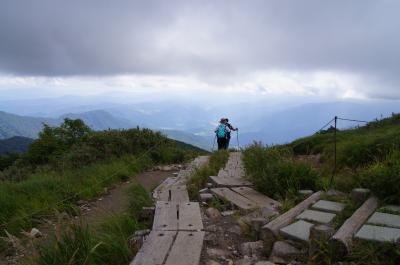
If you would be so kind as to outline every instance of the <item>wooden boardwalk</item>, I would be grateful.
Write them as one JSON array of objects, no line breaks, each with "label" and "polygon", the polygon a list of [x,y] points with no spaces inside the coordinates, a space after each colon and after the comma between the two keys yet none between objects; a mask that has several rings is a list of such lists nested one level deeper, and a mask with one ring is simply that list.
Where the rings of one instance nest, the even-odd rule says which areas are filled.
[{"label": "wooden boardwalk", "polygon": [[198,265],[203,244],[204,235],[199,202],[190,202],[185,183],[192,173],[198,168],[208,163],[208,156],[200,156],[193,161],[186,169],[180,171],[176,177],[168,178],[153,191],[153,198],[157,199],[152,231],[145,240],[143,245],[130,265]]},{"label": "wooden boardwalk", "polygon": [[230,153],[230,155],[225,168],[219,171],[218,176],[210,176],[210,179],[216,187],[211,190],[215,195],[231,203],[240,209],[247,210],[265,207],[275,211],[280,205],[280,203],[262,194],[251,188],[252,183],[245,179],[244,180],[245,173],[240,151],[239,152]]}]

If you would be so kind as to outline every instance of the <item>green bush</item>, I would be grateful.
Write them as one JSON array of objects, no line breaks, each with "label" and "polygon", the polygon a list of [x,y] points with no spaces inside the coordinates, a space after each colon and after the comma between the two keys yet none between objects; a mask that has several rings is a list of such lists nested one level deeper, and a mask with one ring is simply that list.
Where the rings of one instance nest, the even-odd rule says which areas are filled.
[{"label": "green bush", "polygon": [[104,265],[113,264],[120,265],[129,263],[135,254],[129,245],[129,239],[140,226],[136,221],[124,213],[119,215],[111,216],[96,226],[92,227],[77,224],[71,225],[62,230],[61,236],[53,238],[50,242],[39,247],[39,251],[38,257],[30,261],[30,264],[45,265]]},{"label": "green bush", "polygon": [[130,213],[134,216],[138,216],[143,206],[152,206],[153,204],[152,198],[151,198],[149,193],[145,188],[138,184],[134,184],[129,187],[128,191],[129,199],[129,207]]},{"label": "green bush", "polygon": [[254,183],[257,189],[271,197],[278,198],[284,198],[289,194],[297,194],[298,189],[316,189],[319,178],[318,173],[309,165],[303,162],[296,161],[290,148],[284,147],[265,147],[260,144],[254,144],[246,149],[244,152],[244,163],[247,177]]},{"label": "green bush", "polygon": [[229,152],[225,150],[221,150],[213,153],[210,157],[208,164],[205,166],[196,170],[189,180],[187,184],[189,195],[191,199],[197,199],[199,190],[204,188],[210,176],[216,176],[220,169],[224,167],[229,157]]},{"label": "green bush", "polygon": [[359,176],[361,185],[365,187],[369,188],[379,197],[383,200],[387,202],[394,203],[400,203],[400,150],[396,149],[391,151],[386,157],[383,161],[379,161],[367,167],[360,172]]}]

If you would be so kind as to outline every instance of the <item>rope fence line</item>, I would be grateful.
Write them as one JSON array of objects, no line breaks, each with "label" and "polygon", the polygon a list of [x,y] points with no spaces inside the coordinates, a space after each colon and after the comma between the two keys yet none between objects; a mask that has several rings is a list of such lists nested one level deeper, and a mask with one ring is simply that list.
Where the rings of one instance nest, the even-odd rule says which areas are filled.
[{"label": "rope fence line", "polygon": [[327,123],[319,130],[315,133],[313,134],[316,134],[320,132],[333,122],[334,122],[334,127],[333,125],[334,130],[333,134],[334,140],[334,163],[331,177],[330,182],[330,186],[332,186],[334,179],[335,174],[336,176],[337,166],[337,138],[336,133],[337,135],[337,130],[338,120],[345,121],[353,122],[362,123],[368,124],[369,122],[367,121],[354,119],[344,118],[336,116]]},{"label": "rope fence line", "polygon": [[[37,210],[35,212],[20,216],[5,223],[1,224],[0,225],[1,226],[5,228],[13,222],[21,220],[28,217],[31,217],[38,214],[43,211],[51,209],[49,208],[51,207],[46,207]],[[165,139],[160,139],[160,141],[158,142],[153,146],[149,148],[143,153],[133,159],[132,163],[134,163],[141,159],[151,151],[160,146],[163,141],[165,141]],[[75,198],[85,192],[89,190],[89,188],[81,190],[81,191],[74,194],[55,203],[51,208],[55,207],[59,205]],[[104,179],[101,181],[97,182],[97,184],[101,184],[111,179],[119,173],[122,172],[122,169],[116,171],[108,177]]]}]

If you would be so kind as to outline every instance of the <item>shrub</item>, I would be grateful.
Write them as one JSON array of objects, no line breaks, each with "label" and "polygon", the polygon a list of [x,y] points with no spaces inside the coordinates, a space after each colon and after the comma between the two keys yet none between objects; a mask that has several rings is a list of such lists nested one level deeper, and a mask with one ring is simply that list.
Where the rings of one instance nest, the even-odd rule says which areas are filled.
[{"label": "shrub", "polygon": [[198,195],[198,191],[203,188],[204,188],[208,180],[209,176],[213,176],[217,175],[219,170],[224,167],[229,157],[229,152],[224,150],[220,150],[213,153],[210,157],[208,164],[202,168],[196,169],[195,173],[192,175],[187,184],[189,195],[191,199],[197,199]]},{"label": "shrub", "polygon": [[153,204],[152,198],[150,197],[149,193],[145,188],[138,184],[134,184],[129,187],[128,191],[129,199],[129,209],[133,216],[138,216],[143,206],[152,206]]},{"label": "shrub", "polygon": [[309,165],[303,162],[295,161],[293,157],[293,154],[289,148],[285,147],[265,147],[260,144],[254,144],[246,149],[244,152],[244,161],[246,172],[246,174],[255,185],[257,189],[271,197],[280,198],[284,198],[289,194],[297,194],[298,189],[314,189],[316,188],[319,177],[318,173]]},{"label": "shrub", "polygon": [[386,157],[385,161],[379,161],[367,167],[361,171],[359,176],[361,185],[365,187],[369,188],[379,197],[383,200],[387,202],[394,203],[400,203],[400,150],[396,149],[391,151]]}]

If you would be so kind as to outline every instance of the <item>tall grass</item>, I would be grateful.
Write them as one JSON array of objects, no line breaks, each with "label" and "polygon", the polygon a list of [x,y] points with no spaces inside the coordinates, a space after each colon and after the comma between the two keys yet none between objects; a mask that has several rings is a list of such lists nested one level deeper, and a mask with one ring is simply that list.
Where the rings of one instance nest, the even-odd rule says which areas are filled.
[{"label": "tall grass", "polygon": [[362,186],[369,188],[379,197],[384,201],[388,203],[400,203],[400,150],[396,149],[391,151],[390,152],[383,161],[378,161],[370,165],[362,170],[359,175],[359,181]]},{"label": "tall grass", "polygon": [[[144,224],[137,222],[135,218],[129,211],[115,215],[111,215],[102,220],[95,225],[71,224],[67,225],[61,230],[59,235],[56,234],[52,240],[39,247],[38,256],[30,260],[28,264],[45,265],[89,265],[128,264],[135,254],[135,250],[129,245],[129,240],[136,230],[144,228]],[[151,199],[149,195],[144,188],[134,183],[128,190],[129,198],[131,202],[135,201],[135,208],[147,206]]]},{"label": "tall grass", "polygon": [[296,196],[299,189],[316,189],[318,184],[319,174],[309,165],[303,162],[296,161],[291,150],[286,147],[269,147],[259,144],[255,144],[245,149],[243,158],[247,176],[255,185],[257,189],[271,197],[282,199],[288,196]]},{"label": "tall grass", "polygon": [[229,157],[229,152],[225,150],[221,150],[213,153],[210,157],[208,164],[196,170],[187,183],[188,192],[191,199],[197,199],[199,194],[198,191],[206,186],[209,176],[213,176],[217,175],[219,170],[224,167]]}]

